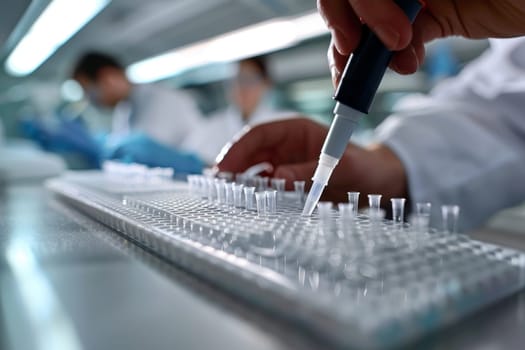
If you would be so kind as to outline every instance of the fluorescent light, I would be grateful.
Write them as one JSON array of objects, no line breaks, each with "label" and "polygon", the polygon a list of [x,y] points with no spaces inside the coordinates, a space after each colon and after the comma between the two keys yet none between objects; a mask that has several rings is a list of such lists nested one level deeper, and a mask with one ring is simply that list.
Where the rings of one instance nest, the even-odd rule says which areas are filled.
[{"label": "fluorescent light", "polygon": [[66,0],[53,0],[46,8],[33,24],[26,35],[24,36],[7,59],[5,66],[7,72],[12,75],[17,76],[25,76],[33,72],[55,52],[60,47],[75,34],[96,15],[109,4],[110,0],[84,0],[80,1]]},{"label": "fluorescent light", "polygon": [[145,83],[159,80],[176,75],[186,70],[214,63],[226,63],[286,48],[296,44],[301,41],[328,33],[328,29],[318,13],[314,12],[299,17],[271,20],[250,26],[194,44],[134,63],[127,68],[127,73],[131,81],[138,83]]},{"label": "fluorescent light", "polygon": [[293,21],[293,25],[297,28],[298,34],[297,34],[300,40],[303,40],[320,36],[329,33],[329,31],[326,24],[317,11],[315,12],[295,18]]}]

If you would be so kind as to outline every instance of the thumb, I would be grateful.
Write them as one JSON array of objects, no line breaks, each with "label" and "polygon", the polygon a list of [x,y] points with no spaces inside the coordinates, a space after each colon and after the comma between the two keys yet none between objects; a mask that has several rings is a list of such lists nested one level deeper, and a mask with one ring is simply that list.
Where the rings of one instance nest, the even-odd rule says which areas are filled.
[{"label": "thumb", "polygon": [[317,160],[302,163],[282,165],[277,167],[273,175],[277,178],[282,178],[287,180],[287,188],[293,188],[293,181],[309,181],[312,177],[318,164]]}]

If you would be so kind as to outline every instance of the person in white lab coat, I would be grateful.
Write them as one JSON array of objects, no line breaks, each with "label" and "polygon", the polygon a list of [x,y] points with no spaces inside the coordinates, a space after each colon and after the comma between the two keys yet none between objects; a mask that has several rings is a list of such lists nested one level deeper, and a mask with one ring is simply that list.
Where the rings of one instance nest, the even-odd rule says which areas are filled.
[{"label": "person in white lab coat", "polygon": [[[112,131],[104,145],[106,155],[111,158],[117,157],[153,166],[173,166],[177,170],[185,172],[198,172],[203,165],[201,160],[184,147],[187,137],[195,130],[201,117],[199,110],[189,95],[182,92],[165,88],[159,85],[151,84],[132,84],[128,79],[122,65],[114,58],[103,53],[95,52],[88,52],[79,59],[73,68],[73,77],[83,88],[91,102],[96,106],[113,109]],[[168,155],[173,152],[173,156],[160,160],[160,154]],[[169,158],[178,159],[175,164]]]},{"label": "person in white lab coat", "polygon": [[[347,191],[357,190],[363,193],[382,193],[387,198],[408,196],[413,206],[418,202],[433,202],[433,223],[439,223],[440,205],[457,203],[461,208],[460,229],[467,230],[479,226],[498,210],[519,204],[525,200],[525,114],[525,38],[492,40],[490,49],[478,59],[467,66],[457,77],[442,82],[429,95],[412,97],[403,101],[395,114],[388,118],[376,131],[376,143],[368,148],[360,148],[350,143],[325,192],[331,200],[343,200]],[[232,147],[219,165],[220,170],[238,172],[258,161],[268,160],[276,166],[275,176],[294,180],[310,178],[317,164],[317,159],[327,129],[306,119],[262,125],[251,130]]]},{"label": "person in white lab coat", "polygon": [[184,92],[170,89],[154,84],[132,84],[126,76],[125,70],[118,60],[106,54],[95,52],[88,52],[78,60],[73,70],[73,78],[81,85],[91,102],[98,106],[109,108],[113,108],[112,136],[124,136],[134,131],[140,131],[145,133],[163,144],[180,147],[198,122],[201,115],[192,98]]},{"label": "person in white lab coat", "polygon": [[260,56],[242,60],[237,63],[237,73],[231,83],[229,94],[231,102],[229,107],[211,116],[199,126],[199,131],[194,133],[186,145],[187,148],[194,149],[208,164],[213,164],[217,156],[225,145],[246,126],[251,126],[262,123],[296,116],[295,112],[284,111],[275,109],[270,101],[272,86],[272,82],[264,56]]}]

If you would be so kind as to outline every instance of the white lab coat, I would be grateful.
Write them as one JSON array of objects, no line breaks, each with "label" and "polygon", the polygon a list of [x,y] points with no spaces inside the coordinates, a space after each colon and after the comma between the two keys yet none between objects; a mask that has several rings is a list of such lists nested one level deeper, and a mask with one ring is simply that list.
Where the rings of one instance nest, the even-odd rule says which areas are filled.
[{"label": "white lab coat", "polygon": [[158,85],[149,84],[134,85],[129,99],[118,104],[114,110],[112,130],[112,138],[118,139],[132,132],[143,132],[158,142],[169,146],[182,148],[187,137],[195,130],[201,119],[201,115],[196,105],[189,95],[183,92],[168,89]]},{"label": "white lab coat", "polygon": [[440,227],[441,220],[440,207],[444,204],[459,204],[461,208],[459,225],[461,229],[468,230],[479,226],[493,214],[501,209],[519,204],[525,199],[525,38],[493,40],[490,49],[464,69],[458,77],[442,82],[427,96],[421,96],[404,100],[397,113],[387,119],[377,130],[377,139],[391,148],[403,162],[408,176],[409,193],[414,206],[416,202],[429,201],[433,203],[432,226]]},{"label": "white lab coat", "polygon": [[217,156],[223,147],[233,139],[240,132],[247,126],[253,126],[259,124],[292,117],[297,116],[297,112],[283,111],[278,111],[269,107],[265,104],[261,104],[246,123],[243,119],[240,112],[236,107],[232,106],[211,116],[202,122],[197,133],[193,133],[186,144],[186,148],[194,150],[206,163],[213,164]]}]

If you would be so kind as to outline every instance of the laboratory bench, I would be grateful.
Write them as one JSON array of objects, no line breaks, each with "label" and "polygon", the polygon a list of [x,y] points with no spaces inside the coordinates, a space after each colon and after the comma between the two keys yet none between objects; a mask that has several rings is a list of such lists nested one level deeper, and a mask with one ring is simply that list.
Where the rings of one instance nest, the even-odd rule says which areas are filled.
[{"label": "laboratory bench", "polygon": [[[239,300],[208,283],[140,248],[111,229],[93,220],[65,204],[38,183],[0,187],[0,248],[2,257],[0,261],[0,348],[6,349],[219,349],[327,349],[330,345],[270,313]],[[415,344],[413,348],[434,349],[523,349],[525,342],[525,290]],[[472,233],[472,237],[525,251],[525,235],[488,229]]]}]

